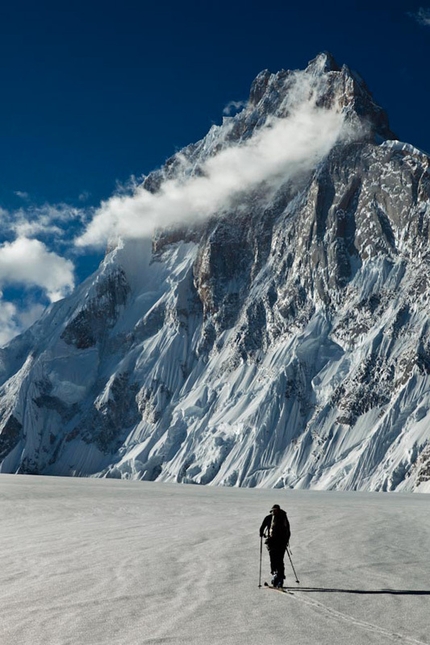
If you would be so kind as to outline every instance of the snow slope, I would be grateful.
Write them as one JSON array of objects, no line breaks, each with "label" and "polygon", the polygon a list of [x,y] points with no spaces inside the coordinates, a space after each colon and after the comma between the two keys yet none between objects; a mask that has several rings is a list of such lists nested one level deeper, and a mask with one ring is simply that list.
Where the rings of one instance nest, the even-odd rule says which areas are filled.
[{"label": "snow slope", "polygon": [[[0,572],[0,642],[4,645],[129,645],[157,644],[194,645],[248,645],[293,643],[297,645],[354,645],[429,644],[428,616],[430,568],[430,499],[428,495],[295,491],[223,488],[110,480],[0,475],[0,549],[3,557]],[[295,595],[285,595],[259,588],[259,525],[273,503],[279,503],[287,510],[292,527],[291,548],[300,584],[296,585],[287,559],[287,582]],[[268,572],[268,557],[264,552],[263,581]]]},{"label": "snow slope", "polygon": [[[229,486],[430,492],[430,170],[430,159],[425,153],[395,139],[383,110],[376,105],[362,78],[323,53],[303,71],[261,72],[253,83],[247,108],[210,130],[206,137],[177,154],[126,198],[117,197],[105,204],[87,232],[91,239],[117,226],[124,238],[111,245],[100,268],[69,297],[53,305],[31,329],[0,350],[0,472],[126,478]],[[138,238],[157,216],[165,226],[155,231],[151,242]],[[323,121],[325,136],[313,136]]]}]

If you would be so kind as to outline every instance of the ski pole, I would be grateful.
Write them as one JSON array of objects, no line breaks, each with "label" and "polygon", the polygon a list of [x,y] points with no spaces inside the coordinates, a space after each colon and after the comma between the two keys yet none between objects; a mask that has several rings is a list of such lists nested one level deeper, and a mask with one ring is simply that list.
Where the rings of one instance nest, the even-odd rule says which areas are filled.
[{"label": "ski pole", "polygon": [[260,536],[260,556],[259,575],[259,585],[257,586],[261,587],[262,586],[261,584],[262,566],[262,550],[263,538],[264,537]]},{"label": "ski pole", "polygon": [[296,578],[296,583],[300,583],[299,582],[296,571],[295,570],[292,560],[289,549],[288,545],[286,549],[294,574]]}]

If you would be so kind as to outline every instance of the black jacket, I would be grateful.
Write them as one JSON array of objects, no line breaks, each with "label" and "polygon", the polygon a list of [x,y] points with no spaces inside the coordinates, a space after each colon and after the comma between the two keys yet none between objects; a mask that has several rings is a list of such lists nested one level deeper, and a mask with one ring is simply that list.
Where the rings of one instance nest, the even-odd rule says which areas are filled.
[{"label": "black jacket", "polygon": [[290,524],[289,523],[286,512],[281,509],[276,515],[271,513],[264,518],[260,528],[260,538],[266,533],[272,542],[280,542],[288,544],[291,536]]}]

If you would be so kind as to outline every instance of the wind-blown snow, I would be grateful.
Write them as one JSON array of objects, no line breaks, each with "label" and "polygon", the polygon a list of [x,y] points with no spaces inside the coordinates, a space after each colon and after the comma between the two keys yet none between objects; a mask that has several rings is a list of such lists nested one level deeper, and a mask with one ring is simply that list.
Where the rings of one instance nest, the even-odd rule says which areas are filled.
[{"label": "wind-blown snow", "polygon": [[[181,174],[163,183],[159,191],[154,194],[142,184],[137,186],[131,196],[114,196],[102,204],[85,232],[77,241],[78,246],[103,245],[110,239],[143,238],[151,237],[156,227],[183,224],[189,224],[208,219],[215,214],[219,216],[231,207],[234,199],[264,182],[276,187],[315,168],[338,141],[351,140],[357,136],[350,124],[345,124],[345,115],[338,104],[329,109],[316,106],[318,95],[316,90],[321,82],[303,72],[296,72],[293,86],[285,99],[286,117],[268,117],[263,126],[255,131],[249,139],[224,146],[215,156],[207,158],[196,166],[181,155]],[[224,141],[231,128],[228,123],[223,126]]]},{"label": "wind-blown snow", "polygon": [[[153,644],[198,645],[278,645],[292,643],[299,645],[392,645],[429,645],[428,623],[430,524],[429,495],[348,493],[215,488],[142,482],[0,475],[0,548],[2,556],[0,571],[0,642],[4,645],[135,645]],[[287,511],[292,527],[291,549],[300,584],[296,584],[286,557],[286,583],[295,593],[288,596],[259,587],[259,525],[273,503],[280,503]],[[268,578],[268,556],[263,552],[263,580]]]}]

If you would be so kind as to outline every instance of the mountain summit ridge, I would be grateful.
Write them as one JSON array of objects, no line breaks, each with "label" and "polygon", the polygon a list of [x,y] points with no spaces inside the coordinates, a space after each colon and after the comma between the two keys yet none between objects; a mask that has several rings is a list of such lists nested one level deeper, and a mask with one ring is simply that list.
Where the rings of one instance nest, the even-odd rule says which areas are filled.
[{"label": "mountain summit ridge", "polygon": [[[367,121],[371,137],[379,136],[384,139],[397,139],[396,135],[390,130],[387,113],[373,101],[373,97],[365,82],[360,75],[353,71],[346,65],[339,66],[333,55],[328,52],[323,52],[310,61],[303,73],[318,80],[325,79],[325,84],[316,104],[325,107],[332,105],[334,100],[339,101],[339,105],[350,110],[354,114]],[[284,93],[289,90],[285,86],[286,79],[293,77],[297,72],[282,70],[274,74],[265,70],[258,74],[251,87],[249,105],[258,105],[262,100],[266,99],[271,87],[283,86]]]},{"label": "mountain summit ridge", "polygon": [[[251,86],[249,102],[241,112],[212,127],[205,138],[174,155],[163,168],[145,177],[141,190],[162,200],[172,185],[176,194],[196,178],[225,181],[221,160],[241,162],[230,167],[244,177],[226,198],[200,218],[173,221],[155,231],[152,240],[119,239],[111,246],[99,269],[67,298],[51,306],[34,326],[0,351],[0,472],[119,477],[218,485],[367,490],[430,490],[430,378],[429,279],[430,161],[425,153],[395,139],[384,111],[376,105],[363,80],[325,52],[316,57],[304,71],[261,72]],[[272,149],[282,154],[295,132],[290,123],[313,134],[298,140],[297,154],[272,167]],[[319,119],[335,134],[315,148]],[[273,173],[247,166],[257,145],[258,153]],[[276,148],[270,137],[279,123],[286,142]],[[309,160],[300,156],[304,144],[311,151]]]}]

